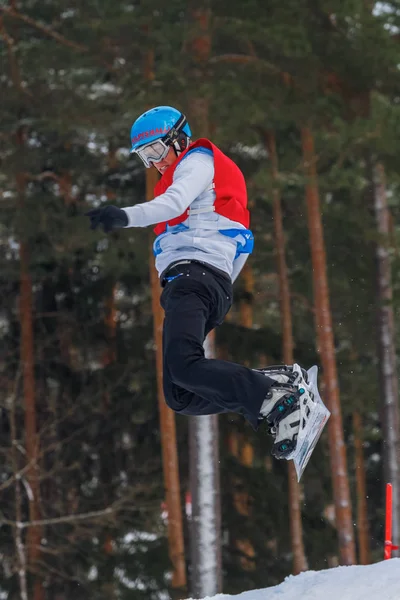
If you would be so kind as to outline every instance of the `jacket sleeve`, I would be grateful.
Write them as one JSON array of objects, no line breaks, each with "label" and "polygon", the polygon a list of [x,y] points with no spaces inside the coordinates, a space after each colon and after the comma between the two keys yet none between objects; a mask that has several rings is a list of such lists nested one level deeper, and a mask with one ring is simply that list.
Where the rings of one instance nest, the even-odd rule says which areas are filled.
[{"label": "jacket sleeve", "polygon": [[173,182],[166,192],[150,201],[123,209],[127,214],[129,221],[127,227],[144,227],[173,219],[181,215],[195,199],[211,185],[214,177],[214,161],[212,156],[203,153],[193,152],[182,160],[174,172]]}]

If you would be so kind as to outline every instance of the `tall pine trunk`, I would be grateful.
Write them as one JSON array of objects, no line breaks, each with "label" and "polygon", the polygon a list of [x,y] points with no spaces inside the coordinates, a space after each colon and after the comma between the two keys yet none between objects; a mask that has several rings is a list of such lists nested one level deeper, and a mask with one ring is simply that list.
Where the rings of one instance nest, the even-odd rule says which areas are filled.
[{"label": "tall pine trunk", "polygon": [[[267,132],[266,137],[266,142],[271,164],[271,172],[273,183],[272,193],[273,199],[273,214],[275,247],[279,284],[280,308],[282,328],[282,336],[283,358],[284,363],[289,365],[293,364],[293,346],[294,348],[290,295],[289,280],[285,254],[285,244],[280,191],[278,187],[278,162],[275,137],[272,132]],[[292,550],[293,554],[293,573],[297,574],[308,569],[308,566],[304,548],[301,512],[301,488],[297,480],[295,469],[292,461],[288,461],[289,514]]]},{"label": "tall pine trunk", "polygon": [[354,411],[353,416],[354,445],[355,451],[355,467],[356,479],[357,501],[357,520],[359,559],[360,564],[370,564],[370,545],[367,506],[365,465],[363,448],[362,429],[362,419],[359,411]]},{"label": "tall pine trunk", "polygon": [[[169,553],[173,571],[172,582],[172,588],[183,591],[186,587],[186,572],[184,548],[183,523],[180,489],[179,467],[176,436],[175,413],[166,405],[163,389],[163,368],[162,345],[163,313],[160,303],[160,283],[157,272],[154,266],[154,260],[151,243],[150,248],[150,277],[152,292],[152,302],[154,337],[156,352],[156,369],[158,401],[159,405],[161,440],[163,463],[164,482],[166,493],[166,501],[168,516],[168,533]],[[157,172],[154,168],[146,170],[146,195],[148,201],[154,197],[153,191],[158,179]]]},{"label": "tall pine trunk", "polygon": [[[254,278],[252,269],[248,261],[246,262],[240,275],[243,282],[243,295],[240,301],[240,325],[247,328],[253,327],[253,308]],[[254,449],[246,433],[239,434],[235,427],[231,434],[231,447],[239,463],[243,466],[249,469],[253,467],[254,457]],[[247,520],[251,519],[251,498],[246,488],[246,481],[236,476],[232,480],[233,490],[233,502],[236,512]],[[234,538],[233,542],[236,549],[240,555],[240,564],[244,571],[252,571],[256,568],[254,544],[247,538]],[[249,361],[245,361],[246,366],[250,366]]]},{"label": "tall pine trunk", "polygon": [[[162,333],[164,316],[160,303],[160,281],[154,265],[154,258],[152,248],[154,234],[150,231],[150,278],[152,297],[153,329],[155,343],[157,391],[159,410],[164,482],[168,520],[168,539],[169,555],[172,566],[172,580],[171,585],[179,597],[184,594],[187,586],[184,542],[182,505],[181,501],[179,467],[176,433],[175,413],[166,405],[163,388],[163,368]],[[154,50],[150,49],[144,56],[143,70],[145,79],[148,85],[154,80]],[[146,201],[154,199],[154,189],[159,177],[155,168],[146,169]],[[146,33],[149,27],[144,26]]]},{"label": "tall pine trunk", "polygon": [[[38,446],[35,394],[34,349],[32,313],[32,283],[29,268],[28,253],[25,243],[21,241],[20,248],[20,305],[21,345],[21,359],[23,378],[23,389],[25,408],[25,434],[26,458],[29,465],[26,478],[28,483],[29,521],[37,521],[40,516],[39,511]],[[28,529],[27,541],[29,556],[32,563],[36,562],[39,552],[41,533],[38,527],[33,526]]]},{"label": "tall pine trunk", "polygon": [[306,186],[306,196],[313,276],[314,299],[316,315],[317,344],[322,363],[325,386],[326,399],[331,415],[328,425],[328,432],[334,501],[339,540],[339,551],[341,563],[345,565],[350,565],[356,562],[355,548],[350,495],[339,392],[336,364],[331,312],[329,298],[325,250],[316,167],[316,160],[313,135],[309,127],[303,126],[301,132],[304,166],[307,179]]},{"label": "tall pine trunk", "polygon": [[398,380],[395,341],[395,330],[393,308],[393,296],[390,258],[388,248],[390,214],[387,199],[384,166],[378,162],[373,168],[373,188],[374,210],[379,239],[376,249],[377,277],[377,304],[379,370],[380,388],[382,395],[383,455],[385,483],[392,483],[393,489],[393,533],[392,538],[395,544],[400,543],[400,445]]},{"label": "tall pine trunk", "polygon": [[[112,279],[109,283],[109,291],[105,301],[105,313],[104,322],[106,343],[106,347],[103,358],[103,368],[116,362],[117,358],[116,337],[116,284]],[[114,572],[114,541],[112,532],[110,527],[107,527],[104,532],[104,539],[102,547],[106,557],[103,574],[105,580],[102,587],[102,591],[108,600],[114,600],[116,597],[116,587],[113,574]],[[100,469],[100,476],[103,487],[112,498],[113,492],[112,476],[110,482],[110,470],[108,465]],[[106,387],[103,394],[103,407],[104,419],[108,418],[110,402],[110,392]],[[110,447],[111,453],[112,457],[112,450]]]},{"label": "tall pine trunk", "polygon": [[[191,586],[192,595],[197,598],[216,595],[222,588],[221,518],[220,505],[219,442],[218,421],[216,415],[189,417],[190,463],[190,482],[192,502],[191,541],[191,571],[192,575]],[[205,342],[205,357],[210,358],[215,358],[215,347],[214,332],[210,332]]]},{"label": "tall pine trunk", "polygon": [[[218,415],[210,415],[199,417],[189,417],[189,429],[191,454],[190,461],[190,475],[192,502],[192,522],[191,537],[192,559],[192,589],[194,594],[201,597],[214,595],[222,591],[221,540],[221,530],[219,474]],[[190,118],[197,137],[209,137],[209,100],[204,87],[207,83],[207,68],[211,47],[209,2],[190,0],[188,7],[188,35],[185,47],[188,63],[188,76],[193,93],[189,93]],[[216,357],[214,334],[209,334],[205,343],[206,358]]]},{"label": "tall pine trunk", "polygon": [[[25,414],[25,437],[26,459],[28,466],[26,474],[27,493],[29,512],[29,521],[34,522],[40,520],[39,499],[40,489],[38,468],[39,442],[37,430],[35,387],[35,369],[34,346],[32,282],[29,266],[29,251],[24,232],[21,232],[20,249],[20,293],[19,304],[20,326],[20,355],[23,384],[23,391]],[[44,592],[42,579],[35,569],[40,555],[40,550],[42,531],[39,526],[29,526],[26,539],[28,554],[29,570],[35,574],[33,592],[33,600],[42,600]],[[16,182],[17,186],[19,207],[23,211],[25,200],[25,179],[23,173],[18,173]],[[24,129],[20,126],[16,138],[21,169],[24,165],[25,137]]]}]

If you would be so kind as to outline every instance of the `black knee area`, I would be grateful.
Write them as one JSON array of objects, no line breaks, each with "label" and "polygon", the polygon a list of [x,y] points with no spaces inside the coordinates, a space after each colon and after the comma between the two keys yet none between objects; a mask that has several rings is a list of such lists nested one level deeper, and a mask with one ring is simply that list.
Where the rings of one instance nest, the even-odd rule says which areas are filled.
[{"label": "black knee area", "polygon": [[196,362],[204,357],[204,352],[203,347],[194,340],[171,339],[164,351],[164,359],[165,363],[168,368],[171,380],[177,385],[185,387],[185,382],[190,380],[190,373]]}]

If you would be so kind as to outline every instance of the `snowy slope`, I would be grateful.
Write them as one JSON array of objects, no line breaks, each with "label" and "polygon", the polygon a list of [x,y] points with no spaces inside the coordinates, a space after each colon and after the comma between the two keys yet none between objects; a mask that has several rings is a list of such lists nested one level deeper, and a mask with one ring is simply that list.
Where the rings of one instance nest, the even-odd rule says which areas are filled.
[{"label": "snowy slope", "polygon": [[290,576],[280,585],[260,590],[249,591],[235,596],[223,595],[214,596],[214,600],[328,600],[400,600],[400,558],[393,559],[366,566],[340,567],[316,572],[312,571],[304,572],[297,576]]}]

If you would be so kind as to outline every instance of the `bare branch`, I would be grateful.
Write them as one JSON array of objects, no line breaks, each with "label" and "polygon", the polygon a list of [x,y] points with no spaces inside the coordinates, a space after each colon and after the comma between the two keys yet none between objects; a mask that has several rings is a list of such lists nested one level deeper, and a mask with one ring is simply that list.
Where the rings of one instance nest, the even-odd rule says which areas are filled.
[{"label": "bare branch", "polygon": [[52,179],[59,183],[60,178],[52,171],[44,171],[38,175],[35,176],[31,174],[24,174],[24,176],[28,179],[32,181],[42,181],[46,179]]},{"label": "bare branch", "polygon": [[217,56],[211,57],[209,61],[210,63],[229,62],[243,64],[247,64],[253,62],[260,62],[260,60],[257,56],[240,54],[228,53],[230,54],[225,54]]},{"label": "bare branch", "polygon": [[6,14],[10,17],[17,19],[27,24],[40,31],[46,35],[54,39],[58,42],[64,45],[79,51],[82,52],[87,52],[88,48],[85,46],[69,40],[60,34],[54,31],[48,27],[42,24],[28,16],[20,13],[13,8],[5,7],[0,7],[0,13]]},{"label": "bare branch", "polygon": [[1,519],[2,523],[20,530],[32,527],[40,527],[48,525],[55,525],[63,523],[73,523],[78,521],[98,519],[116,512],[118,508],[115,506],[111,506],[98,511],[93,511],[85,513],[67,515],[54,518],[26,521],[14,521],[7,519]]}]

